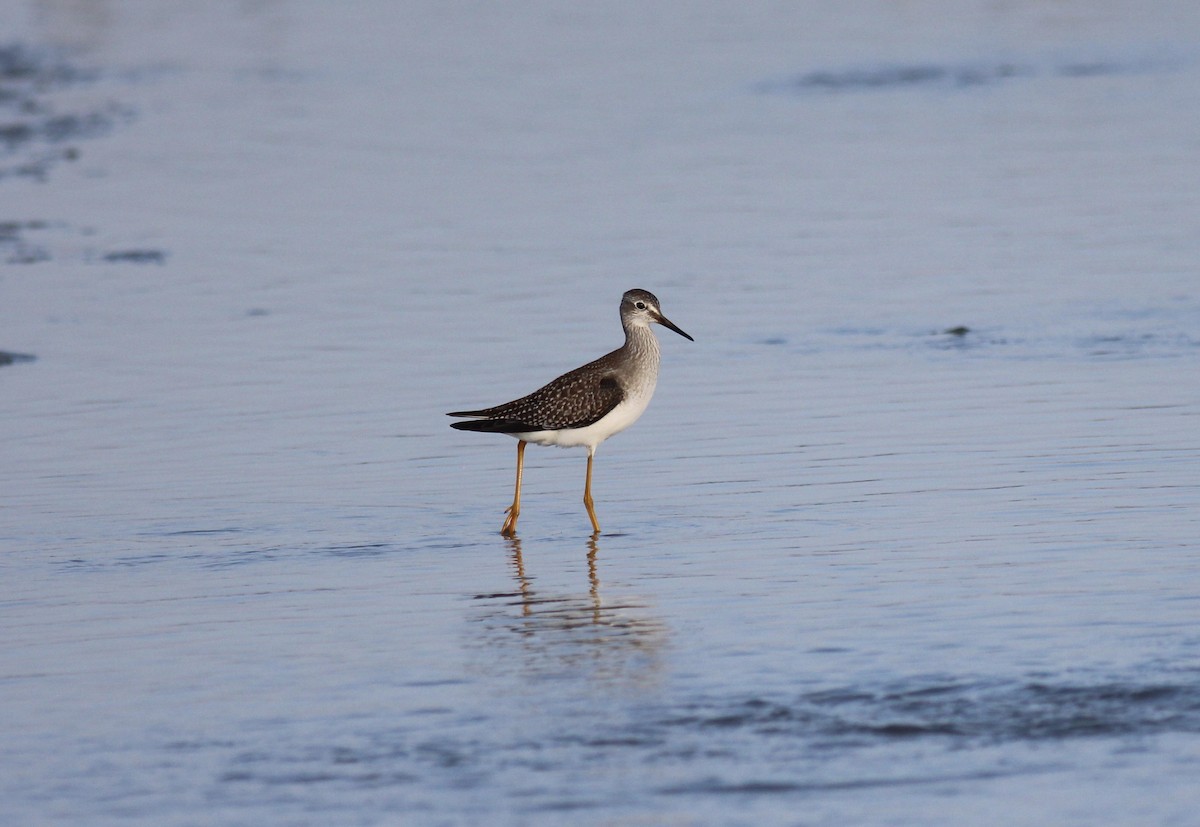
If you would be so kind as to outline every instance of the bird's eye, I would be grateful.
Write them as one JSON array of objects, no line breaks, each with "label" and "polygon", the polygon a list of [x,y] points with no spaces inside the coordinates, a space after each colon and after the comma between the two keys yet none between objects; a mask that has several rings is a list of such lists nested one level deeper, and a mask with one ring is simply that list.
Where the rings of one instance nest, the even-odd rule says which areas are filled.
[{"label": "bird's eye", "polygon": [[642,301],[638,301],[635,303],[635,307],[640,310],[646,310],[646,304]]}]

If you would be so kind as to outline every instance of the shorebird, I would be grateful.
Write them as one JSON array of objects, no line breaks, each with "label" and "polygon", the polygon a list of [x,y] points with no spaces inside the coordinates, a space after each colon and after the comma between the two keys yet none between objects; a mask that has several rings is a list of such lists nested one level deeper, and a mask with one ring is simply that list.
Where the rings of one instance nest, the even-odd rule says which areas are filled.
[{"label": "shorebird", "polygon": [[662,315],[658,298],[644,289],[626,291],[620,303],[620,316],[626,342],[620,348],[561,376],[532,393],[508,403],[481,410],[453,412],[447,415],[471,419],[450,424],[455,429],[506,434],[518,439],[515,494],[500,533],[514,536],[519,515],[524,451],[527,443],[568,447],[587,447],[588,454],[584,501],[595,535],[600,532],[591,492],[593,460],[598,444],[633,424],[645,410],[655,390],[660,362],[660,346],[649,325],[656,322],[694,342],[693,338]]}]

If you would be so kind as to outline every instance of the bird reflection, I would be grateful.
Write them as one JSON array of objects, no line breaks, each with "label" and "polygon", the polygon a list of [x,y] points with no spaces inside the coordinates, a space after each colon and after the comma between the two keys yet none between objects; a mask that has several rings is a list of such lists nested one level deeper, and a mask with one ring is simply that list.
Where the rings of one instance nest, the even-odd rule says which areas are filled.
[{"label": "bird reflection", "polygon": [[514,536],[505,539],[515,589],[501,593],[476,595],[477,621],[486,633],[473,638],[494,661],[486,671],[517,670],[522,676],[567,678],[575,674],[590,680],[603,679],[640,684],[656,681],[662,670],[661,656],[667,637],[666,625],[637,599],[605,600],[601,592],[599,539],[593,534],[585,546],[588,584],[586,593],[552,594],[534,586],[537,578],[528,572],[522,552],[522,540]]}]

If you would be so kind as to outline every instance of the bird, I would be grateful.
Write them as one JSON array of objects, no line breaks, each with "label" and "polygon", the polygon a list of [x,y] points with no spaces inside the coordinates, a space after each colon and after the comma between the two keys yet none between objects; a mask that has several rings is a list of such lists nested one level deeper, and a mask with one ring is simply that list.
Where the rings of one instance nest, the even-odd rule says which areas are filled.
[{"label": "bird", "polygon": [[594,453],[601,442],[631,426],[643,414],[656,388],[660,361],[660,345],[650,326],[656,322],[689,340],[696,341],[663,314],[658,298],[648,290],[634,289],[623,293],[619,309],[626,342],[619,348],[595,360],[562,375],[528,395],[500,405],[478,410],[450,412],[448,416],[467,419],[450,425],[459,430],[506,434],[518,440],[515,490],[512,505],[507,508],[500,534],[514,537],[519,514],[525,446],[529,443],[551,446],[586,448],[588,452],[584,502],[595,536],[601,531],[595,512],[591,488]]}]

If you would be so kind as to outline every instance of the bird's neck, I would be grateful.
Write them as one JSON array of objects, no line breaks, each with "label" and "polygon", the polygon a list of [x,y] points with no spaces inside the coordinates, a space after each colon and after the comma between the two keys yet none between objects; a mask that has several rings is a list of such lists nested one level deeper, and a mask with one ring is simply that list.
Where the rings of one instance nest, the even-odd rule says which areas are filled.
[{"label": "bird's neck", "polygon": [[645,365],[651,365],[656,371],[660,356],[660,347],[656,337],[648,326],[638,325],[630,325],[625,328],[626,339],[624,348],[635,362]]}]

